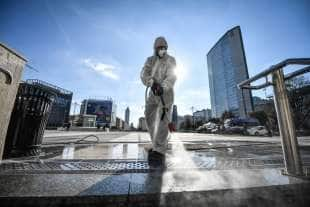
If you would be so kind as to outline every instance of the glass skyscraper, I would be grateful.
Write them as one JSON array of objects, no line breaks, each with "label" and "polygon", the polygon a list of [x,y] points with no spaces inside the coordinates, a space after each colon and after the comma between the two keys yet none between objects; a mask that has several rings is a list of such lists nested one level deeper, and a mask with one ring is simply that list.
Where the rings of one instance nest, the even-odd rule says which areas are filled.
[{"label": "glass skyscraper", "polygon": [[125,122],[128,126],[129,125],[130,115],[130,110],[128,106],[125,111]]},{"label": "glass skyscraper", "polygon": [[242,117],[246,117],[246,114],[253,111],[253,104],[251,91],[246,89],[242,91],[243,90],[238,89],[237,84],[244,80],[249,78],[245,55],[242,38],[240,27],[238,26],[226,32],[210,50],[207,55],[207,59],[209,82],[211,101],[212,117],[220,117],[224,111],[231,111],[237,116]]}]

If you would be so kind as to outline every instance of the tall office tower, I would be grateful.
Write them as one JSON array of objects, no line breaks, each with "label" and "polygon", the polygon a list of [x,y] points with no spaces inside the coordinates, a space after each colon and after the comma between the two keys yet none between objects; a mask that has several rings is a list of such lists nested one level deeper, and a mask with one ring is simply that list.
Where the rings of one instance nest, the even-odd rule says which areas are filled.
[{"label": "tall office tower", "polygon": [[126,122],[128,126],[129,125],[130,117],[130,110],[128,106],[125,111],[125,124]]},{"label": "tall office tower", "polygon": [[248,113],[253,111],[253,104],[251,91],[246,89],[242,91],[243,90],[238,89],[237,84],[249,78],[248,71],[240,27],[238,26],[226,32],[210,50],[207,55],[207,59],[209,82],[211,101],[212,117],[220,117],[224,111],[231,111],[237,116],[242,117],[246,117]]},{"label": "tall office tower", "polygon": [[178,117],[177,106],[175,105],[173,105],[172,117],[172,121],[177,127],[178,121]]}]

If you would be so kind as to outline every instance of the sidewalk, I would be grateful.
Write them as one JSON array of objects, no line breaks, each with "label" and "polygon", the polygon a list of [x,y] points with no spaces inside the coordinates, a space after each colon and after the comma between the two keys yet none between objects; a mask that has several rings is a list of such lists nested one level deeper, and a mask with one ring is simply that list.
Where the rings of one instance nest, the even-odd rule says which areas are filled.
[{"label": "sidewalk", "polygon": [[[182,136],[176,138],[170,142],[165,169],[149,167],[146,158],[146,150],[149,146],[149,142],[137,143],[132,142],[124,143],[104,143],[58,144],[52,143],[44,145],[42,156],[15,159],[2,161],[0,165],[0,198],[1,206],[273,206],[309,206],[310,200],[310,187],[308,178],[299,178],[282,175],[280,170],[284,167],[281,148],[279,142],[266,142],[257,138],[251,141],[229,138],[225,141],[217,137],[203,141],[199,134],[199,140],[194,137],[187,138],[186,142],[182,141]],[[310,170],[310,149],[309,145],[302,145],[301,153],[305,171],[309,176]],[[121,136],[114,134],[111,139],[124,139],[123,133]],[[136,134],[130,134],[124,136],[135,139]]]},{"label": "sidewalk", "polygon": [[43,206],[47,204],[50,206],[68,205],[69,206],[90,206],[95,203],[98,206],[159,206],[202,206],[210,205],[215,206],[237,206],[250,204],[248,206],[306,206],[310,201],[309,195],[310,189],[309,183],[303,180],[291,177],[281,175],[279,169],[273,169],[251,170],[241,170],[203,171],[190,170],[188,171],[177,171],[142,173],[100,174],[56,174],[22,175],[0,175],[0,187],[1,185],[0,198],[1,206]]}]

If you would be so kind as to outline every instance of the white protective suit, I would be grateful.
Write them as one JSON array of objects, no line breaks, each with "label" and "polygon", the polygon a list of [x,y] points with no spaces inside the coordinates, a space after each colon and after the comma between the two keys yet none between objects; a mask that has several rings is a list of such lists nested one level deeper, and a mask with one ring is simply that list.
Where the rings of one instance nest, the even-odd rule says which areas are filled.
[{"label": "white protective suit", "polygon": [[168,45],[166,41],[163,37],[159,37],[155,40],[154,47],[154,56],[148,57],[143,68],[141,72],[141,79],[144,85],[148,87],[152,86],[152,79],[158,83],[163,87],[163,98],[165,103],[165,107],[169,110],[168,111],[165,118],[161,121],[162,110],[163,112],[163,106],[159,96],[155,96],[151,90],[149,91],[149,95],[146,101],[145,110],[145,115],[147,127],[151,137],[152,143],[152,149],[162,154],[165,154],[167,147],[168,142],[167,141],[169,133],[168,126],[169,122],[171,119],[171,111],[174,99],[174,92],[173,88],[176,80],[175,70],[176,66],[176,62],[174,58],[166,53],[161,59],[156,53],[156,49],[159,47],[164,46],[168,49]]}]

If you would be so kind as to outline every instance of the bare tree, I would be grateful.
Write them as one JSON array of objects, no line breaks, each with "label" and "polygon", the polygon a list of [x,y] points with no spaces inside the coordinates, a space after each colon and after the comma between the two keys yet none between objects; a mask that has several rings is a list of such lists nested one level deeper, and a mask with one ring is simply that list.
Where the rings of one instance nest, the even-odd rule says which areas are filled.
[{"label": "bare tree", "polygon": [[286,86],[288,90],[289,100],[292,108],[296,129],[309,129],[308,123],[306,122],[309,122],[310,114],[310,81],[306,80],[304,76],[300,76],[302,77],[297,77],[290,80],[286,82]]}]

